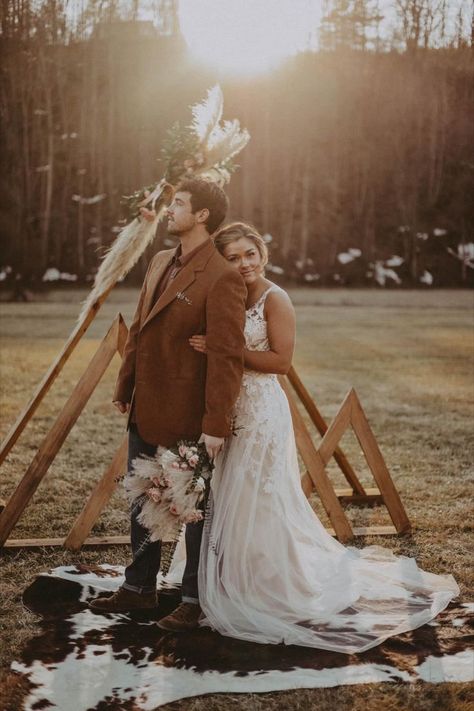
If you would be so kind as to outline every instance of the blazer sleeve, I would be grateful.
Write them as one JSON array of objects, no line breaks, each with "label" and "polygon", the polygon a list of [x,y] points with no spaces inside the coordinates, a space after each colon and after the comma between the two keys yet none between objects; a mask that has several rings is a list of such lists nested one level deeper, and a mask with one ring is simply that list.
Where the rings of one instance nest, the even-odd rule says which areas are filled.
[{"label": "blazer sleeve", "polygon": [[141,291],[139,300],[124,348],[124,352],[121,365],[117,379],[113,397],[113,401],[119,401],[127,403],[131,403],[135,382],[135,376],[136,354],[138,335],[140,328],[143,304],[146,291],[146,285],[152,262],[150,262]]},{"label": "blazer sleeve", "polygon": [[205,412],[202,422],[202,432],[208,435],[219,437],[228,437],[232,432],[232,411],[240,390],[244,364],[244,349],[245,303],[247,292],[243,279],[238,272],[226,271],[214,284],[208,294],[206,308],[206,331],[207,367],[205,397]]}]

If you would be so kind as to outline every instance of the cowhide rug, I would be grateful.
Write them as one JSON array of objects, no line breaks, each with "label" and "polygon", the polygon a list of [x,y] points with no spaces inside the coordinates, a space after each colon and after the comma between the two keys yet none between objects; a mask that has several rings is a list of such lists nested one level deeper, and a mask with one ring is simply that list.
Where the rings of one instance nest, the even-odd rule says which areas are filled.
[{"label": "cowhide rug", "polygon": [[155,621],[170,611],[179,600],[176,589],[162,589],[158,611],[127,614],[98,615],[87,608],[86,601],[102,593],[116,589],[122,581],[122,569],[105,565],[96,567],[74,566],[57,568],[38,577],[24,593],[23,600],[26,607],[42,617],[41,634],[28,642],[20,661],[14,662],[7,686],[15,688],[16,708],[25,710],[56,709],[63,711],[150,710],[177,699],[216,692],[242,693],[382,682],[467,682],[474,678],[474,657],[470,632],[474,610],[474,604],[452,605],[432,623],[416,630],[390,639],[378,647],[359,655],[351,656],[295,646],[253,644],[223,637],[204,628],[188,633],[174,634],[161,631]]}]

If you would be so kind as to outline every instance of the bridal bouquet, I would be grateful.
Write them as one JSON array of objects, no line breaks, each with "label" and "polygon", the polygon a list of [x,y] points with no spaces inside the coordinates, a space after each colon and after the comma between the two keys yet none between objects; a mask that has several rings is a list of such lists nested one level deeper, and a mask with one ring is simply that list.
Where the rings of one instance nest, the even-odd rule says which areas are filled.
[{"label": "bridal bouquet", "polygon": [[162,557],[161,569],[164,576],[167,572],[183,525],[203,520],[203,512],[197,508],[204,497],[206,483],[212,475],[213,465],[209,458],[204,443],[185,440],[181,440],[173,447],[169,449],[159,447],[154,457],[142,456],[132,461],[132,472],[124,476],[124,485],[127,498],[131,506],[140,506],[141,510],[137,520],[150,532],[149,540],[173,544]]}]

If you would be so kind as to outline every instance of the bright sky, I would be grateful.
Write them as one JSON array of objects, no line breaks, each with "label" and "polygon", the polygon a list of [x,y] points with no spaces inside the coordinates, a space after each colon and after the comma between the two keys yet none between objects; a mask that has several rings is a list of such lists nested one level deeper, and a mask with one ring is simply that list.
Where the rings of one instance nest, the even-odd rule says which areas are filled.
[{"label": "bright sky", "polygon": [[[285,58],[301,50],[317,48],[318,30],[323,9],[325,5],[324,0],[178,0],[180,26],[185,39],[196,60],[226,73],[246,75],[263,72],[276,66]],[[471,0],[446,0],[448,35],[454,32],[456,18],[459,8],[463,8],[465,33],[469,33]],[[393,24],[395,0],[379,0],[379,7],[384,18],[380,30],[383,37],[387,27]]]},{"label": "bright sky", "polygon": [[181,30],[196,60],[227,72],[242,74],[257,73],[274,67],[284,58],[314,45],[314,32],[319,23],[321,2],[313,0],[179,0],[179,10]]}]

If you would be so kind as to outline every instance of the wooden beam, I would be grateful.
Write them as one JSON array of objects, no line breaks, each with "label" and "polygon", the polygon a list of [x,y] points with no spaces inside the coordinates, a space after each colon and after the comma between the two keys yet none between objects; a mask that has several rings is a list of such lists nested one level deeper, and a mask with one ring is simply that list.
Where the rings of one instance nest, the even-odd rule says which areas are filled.
[{"label": "wooden beam", "polygon": [[[369,506],[383,504],[383,496],[377,488],[366,488],[364,495],[355,494],[351,488],[337,489],[336,487],[335,492],[342,505]],[[314,488],[309,474],[307,471],[301,479],[302,488],[308,499]]]},{"label": "wooden beam", "polygon": [[328,464],[338,443],[351,423],[351,390],[346,396],[340,408],[326,432],[318,448],[318,452],[325,466]]},{"label": "wooden beam", "polygon": [[125,472],[127,461],[128,441],[126,436],[122,442],[109,466],[92,491],[84,507],[75,522],[64,542],[64,547],[71,550],[79,550],[89,534],[98,518],[110,499],[117,486],[116,477]]},{"label": "wooden beam", "polygon": [[[6,542],[4,548],[7,549],[14,549],[46,547],[59,547],[63,546],[64,538],[31,538],[29,539],[11,539]],[[81,546],[100,546],[123,545],[130,545],[130,536],[115,536],[91,537],[86,539]],[[397,535],[397,529],[393,526],[375,526],[353,527],[353,535],[360,537],[374,535]],[[334,537],[336,537],[335,531],[331,527],[325,530]]]},{"label": "wooden beam", "polygon": [[336,489],[336,494],[342,505],[366,506],[383,505],[383,496],[377,488],[367,488],[365,494],[363,495],[354,494],[352,490],[348,488],[346,489]]},{"label": "wooden beam", "polygon": [[325,470],[323,461],[315,448],[310,435],[296,404],[293,394],[288,383],[283,381],[282,386],[288,398],[295,431],[295,436],[298,448],[307,468],[316,490],[332,524],[337,534],[338,539],[344,542],[351,540],[352,536],[352,530],[351,525],[343,510]]},{"label": "wooden beam", "polygon": [[119,313],[117,316],[118,323],[117,328],[117,333],[116,348],[121,357],[123,357],[124,351],[125,346],[129,331],[121,314]]},{"label": "wooden beam", "polygon": [[[353,533],[354,537],[362,537],[376,535],[374,536],[389,535],[397,535],[397,531],[395,527],[390,525],[372,525],[374,526],[357,527],[353,527]],[[335,532],[331,529],[326,529],[331,535],[335,536]]]},{"label": "wooden beam", "polygon": [[[328,426],[318,409],[316,404],[296,372],[293,365],[286,376],[290,382],[298,396],[310,418],[322,437],[326,433]],[[365,493],[364,488],[346,456],[340,447],[336,447],[333,455],[338,465],[355,493],[362,495]]]},{"label": "wooden beam", "polygon": [[388,511],[396,528],[399,533],[405,533],[411,530],[411,525],[402,503],[400,497],[391,477],[375,438],[355,391],[351,390],[352,408],[352,426],[360,444]]},{"label": "wooden beam", "polygon": [[[371,502],[379,503],[383,504],[383,499],[382,495],[378,489],[374,487],[367,487],[364,494],[361,496],[358,494],[354,494],[353,489],[335,489],[336,495],[341,503],[353,504],[356,506],[365,506],[366,502],[369,506]],[[314,488],[310,476],[307,471],[301,478],[301,486],[308,499],[312,493]]]},{"label": "wooden beam", "polygon": [[[50,546],[57,547],[63,546],[64,542],[64,538],[31,538],[29,539],[10,539],[5,543],[4,548],[9,549],[48,547]],[[82,546],[97,546],[120,545],[130,545],[130,536],[105,536],[103,537],[93,537],[85,539]]]},{"label": "wooden beam", "polygon": [[0,516],[0,548],[2,547],[49,468],[56,455],[79,416],[116,352],[117,334],[119,319],[117,316],[99,347],[71,394],[52,427],[44,439],[38,451],[25,474],[10,498]]},{"label": "wooden beam", "polygon": [[32,398],[22,411],[8,433],[0,447],[0,465],[1,465],[19,437],[50,388],[91,323],[94,319],[100,307],[107,297],[111,290],[109,289],[93,304],[82,320],[76,326],[70,335],[63,348],[51,365],[34,392]]}]

